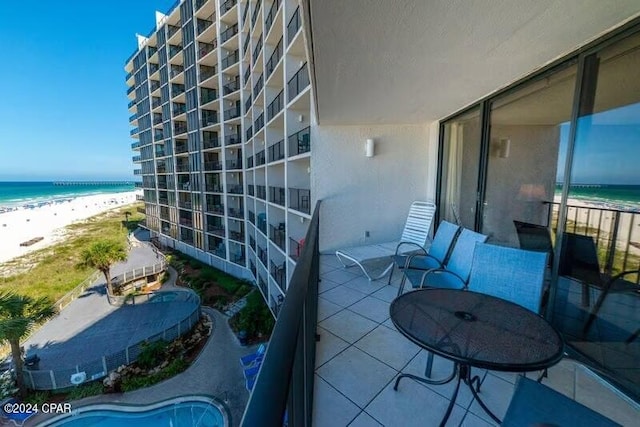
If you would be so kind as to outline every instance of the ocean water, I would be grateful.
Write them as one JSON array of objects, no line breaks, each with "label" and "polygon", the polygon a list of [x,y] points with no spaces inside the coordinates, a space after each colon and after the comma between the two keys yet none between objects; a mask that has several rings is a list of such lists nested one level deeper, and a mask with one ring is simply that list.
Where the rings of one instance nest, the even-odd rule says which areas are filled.
[{"label": "ocean water", "polygon": [[[570,187],[569,197],[583,201],[604,205],[608,207],[626,210],[636,210],[640,209],[640,185],[575,185]],[[560,195],[562,190],[562,185],[556,185],[556,195]]]},{"label": "ocean water", "polygon": [[0,182],[0,207],[13,207],[52,201],[58,199],[70,198],[95,194],[116,193],[136,190],[133,182],[88,182],[66,183],[68,185],[58,185],[53,182]]}]

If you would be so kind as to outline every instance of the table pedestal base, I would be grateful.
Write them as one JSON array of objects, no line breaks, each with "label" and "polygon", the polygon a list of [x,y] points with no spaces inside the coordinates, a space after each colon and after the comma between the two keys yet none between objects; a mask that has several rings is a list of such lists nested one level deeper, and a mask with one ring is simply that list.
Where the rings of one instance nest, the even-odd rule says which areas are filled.
[{"label": "table pedestal base", "polygon": [[501,420],[492,413],[481,399],[479,395],[481,383],[480,376],[471,376],[471,367],[468,365],[455,363],[453,372],[450,376],[441,380],[432,380],[428,378],[419,377],[411,374],[400,374],[396,380],[394,387],[396,392],[401,378],[407,377],[426,384],[437,385],[441,385],[446,384],[457,378],[455,389],[445,414],[439,426],[444,427],[449,418],[457,398],[461,382],[464,382],[470,389],[474,398],[488,415],[497,423],[501,425]]}]

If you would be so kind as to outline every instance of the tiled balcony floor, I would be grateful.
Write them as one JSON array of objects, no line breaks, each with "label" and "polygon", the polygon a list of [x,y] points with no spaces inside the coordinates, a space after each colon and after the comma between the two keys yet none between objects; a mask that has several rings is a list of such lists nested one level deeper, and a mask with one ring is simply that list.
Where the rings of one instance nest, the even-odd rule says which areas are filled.
[{"label": "tiled balcony floor", "polygon": [[[400,274],[396,273],[392,285],[387,287],[387,277],[370,283],[357,267],[344,269],[333,255],[321,255],[320,271],[321,277],[318,313],[318,331],[321,340],[317,343],[314,400],[314,426],[438,426],[445,412],[454,387],[454,382],[439,386],[422,384],[408,378],[403,379],[397,392],[393,390],[393,380],[401,372],[423,375],[426,362],[426,352],[397,332],[389,318],[389,304],[396,297]],[[543,383],[624,425],[637,425],[640,414],[640,407],[622,396],[583,366],[571,360],[564,360],[549,370],[549,376]],[[484,379],[481,394],[485,403],[499,418],[504,415],[511,399],[516,378],[515,374],[490,372],[474,369]],[[462,387],[447,426],[482,426],[495,425],[473,398],[467,387]],[[434,377],[444,377],[451,372],[452,362],[436,357],[433,370]]]}]

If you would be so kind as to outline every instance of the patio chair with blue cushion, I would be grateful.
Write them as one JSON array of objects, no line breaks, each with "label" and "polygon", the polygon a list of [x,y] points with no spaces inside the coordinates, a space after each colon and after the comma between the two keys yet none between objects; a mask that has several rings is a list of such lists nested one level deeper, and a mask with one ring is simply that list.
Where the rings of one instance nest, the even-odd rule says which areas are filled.
[{"label": "patio chair with blue cushion", "polygon": [[[476,242],[486,242],[488,236],[465,229],[463,229],[458,236],[452,251],[443,268],[438,268],[426,270],[419,268],[405,268],[404,272],[404,276],[398,291],[398,295],[402,294],[405,284],[405,280],[409,280],[413,288],[424,287],[448,288],[453,289],[461,289],[465,287],[469,278]],[[411,258],[408,263],[414,262]]]},{"label": "patio chair with blue cushion", "polygon": [[[394,256],[418,252],[427,253],[426,248],[430,241],[428,236],[436,209],[435,205],[430,202],[414,201],[411,206],[408,217],[399,241],[365,245],[337,250],[335,254],[340,262],[345,268],[357,265],[370,281],[383,277],[391,271],[394,265],[392,258]],[[369,261],[378,260],[388,258],[390,263],[381,274],[374,277],[367,271],[363,264]]]},{"label": "patio chair with blue cushion", "polygon": [[544,275],[547,262],[547,253],[506,247],[483,243],[478,243],[475,248],[470,277],[467,288],[469,290],[489,295],[516,303],[533,312],[540,314],[542,297],[544,289]]},{"label": "patio chair with blue cushion", "polygon": [[[442,221],[439,226],[426,254],[400,255],[395,255],[393,258],[395,265],[401,270],[407,267],[428,270],[435,268],[441,268],[446,260],[453,244],[459,232],[461,227],[446,221]],[[393,269],[389,277],[388,285],[392,281]]]},{"label": "patio chair with blue cushion", "polygon": [[524,377],[520,377],[516,385],[515,391],[502,423],[502,427],[539,426],[564,426],[599,427],[620,426],[619,424],[554,390],[542,384]]},{"label": "patio chair with blue cushion", "polygon": [[259,359],[255,364],[248,368],[243,371],[245,382],[246,389],[251,392],[256,379],[261,367],[262,359]]},{"label": "patio chair with blue cushion", "polygon": [[15,412],[6,412],[5,408],[7,404],[15,404],[19,403],[16,399],[12,398],[8,398],[0,401],[0,418],[11,422],[16,426],[23,426],[26,422],[26,421],[37,413],[35,410],[28,412],[21,413]]},{"label": "patio chair with blue cushion", "polygon": [[261,343],[256,352],[246,355],[240,358],[241,365],[245,368],[251,366],[257,362],[261,361],[266,351],[266,346]]}]

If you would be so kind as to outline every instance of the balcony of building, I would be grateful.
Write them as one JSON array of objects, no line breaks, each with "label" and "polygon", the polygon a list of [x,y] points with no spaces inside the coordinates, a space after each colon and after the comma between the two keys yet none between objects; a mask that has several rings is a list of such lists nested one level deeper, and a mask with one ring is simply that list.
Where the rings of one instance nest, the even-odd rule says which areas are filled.
[{"label": "balcony of building", "polygon": [[180,209],[179,210],[178,223],[182,226],[193,228],[193,219],[192,215],[193,215],[191,212]]},{"label": "balcony of building", "polygon": [[218,94],[216,89],[207,88],[205,87],[201,87],[200,90],[200,101],[201,107],[204,107],[211,102],[216,101],[218,98]]},{"label": "balcony of building", "polygon": [[[269,265],[269,271],[271,276],[283,291],[286,287],[286,283],[287,267],[286,262],[276,263],[272,260],[270,260]],[[272,308],[272,311],[275,311],[277,317],[277,309],[274,310],[273,304],[271,304]]]},{"label": "balcony of building", "polygon": [[250,182],[247,186],[247,194],[250,196],[255,196],[255,186],[251,183]]},{"label": "balcony of building", "polygon": [[225,238],[225,232],[224,219],[220,217],[216,216],[206,215],[207,221],[207,226],[206,230],[208,234],[209,233],[219,237]]},{"label": "balcony of building", "polygon": [[177,178],[177,190],[180,191],[190,192],[192,190],[191,181],[189,175],[178,175]]},{"label": "balcony of building", "polygon": [[221,18],[232,10],[237,4],[237,0],[227,0],[220,4],[220,10]]},{"label": "balcony of building", "polygon": [[190,228],[188,228],[181,226],[178,228],[180,229],[179,236],[179,240],[189,245],[193,245],[194,243],[194,231]]},{"label": "balcony of building", "polygon": [[239,99],[231,108],[227,108],[224,112],[224,116],[225,120],[226,121],[234,119],[239,118],[241,114],[241,107]]},{"label": "balcony of building", "polygon": [[191,199],[191,195],[186,193],[178,193],[178,198],[177,203],[180,208],[187,209],[192,209],[193,207]]},{"label": "balcony of building", "polygon": [[198,59],[201,60],[208,56],[214,51],[217,46],[217,42],[215,39],[213,43],[208,43],[201,41],[197,42],[198,48]]},{"label": "balcony of building", "polygon": [[225,211],[225,207],[222,201],[222,197],[219,195],[206,195],[206,203],[205,207],[206,209],[206,213],[210,213],[215,214],[220,216],[224,216]]},{"label": "balcony of building", "polygon": [[293,40],[298,33],[302,23],[299,6],[295,11],[287,25],[287,45],[290,45]]},{"label": "balcony of building", "polygon": [[291,188],[290,186],[289,191],[289,208],[303,213],[310,214],[311,202],[310,194],[310,190],[306,189]]},{"label": "balcony of building", "polygon": [[173,126],[173,133],[175,136],[187,133],[187,122],[185,121],[174,121]]},{"label": "balcony of building", "polygon": [[305,128],[288,136],[288,153],[289,157],[291,157],[310,152],[310,127]]},{"label": "balcony of building", "polygon": [[238,34],[238,24],[236,23],[234,24],[229,26],[224,30],[220,33],[220,45],[224,44],[232,38]]},{"label": "balcony of building", "polygon": [[269,224],[269,239],[284,252],[286,252],[286,228],[284,222],[281,222],[276,226]]},{"label": "balcony of building", "polygon": [[268,10],[268,12],[265,11],[266,15],[265,20],[265,27],[264,32],[268,37],[272,27],[279,28],[281,27],[282,23],[280,19],[278,12],[280,10],[281,0],[275,0],[271,3],[271,7]]},{"label": "balcony of building", "polygon": [[179,103],[175,102],[171,104],[173,108],[172,107],[173,118],[175,118],[186,113],[186,104],[184,103]]},{"label": "balcony of building", "polygon": [[217,132],[207,131],[203,131],[202,144],[203,142],[203,149],[208,149],[219,148],[221,147],[221,143]]},{"label": "balcony of building", "polygon": [[184,71],[184,66],[182,65],[174,64],[170,64],[169,69],[169,77],[170,81],[177,83],[184,83],[184,77],[183,73]]},{"label": "balcony of building", "polygon": [[188,157],[177,157],[176,160],[176,172],[182,173],[186,172],[190,172],[191,169],[190,166]]},{"label": "balcony of building", "polygon": [[163,118],[162,113],[153,113],[152,116],[152,125],[155,126],[162,126],[163,122]]},{"label": "balcony of building", "polygon": [[295,74],[288,82],[287,86],[288,90],[288,100],[291,101],[297,97],[310,83],[307,64],[305,63]]},{"label": "balcony of building", "polygon": [[151,102],[151,108],[154,109],[158,108],[160,107],[162,103],[161,101],[161,97],[157,96],[153,96]]},{"label": "balcony of building", "polygon": [[227,126],[227,132],[225,136],[225,146],[231,146],[243,143],[242,142],[241,133],[241,128],[239,124],[235,126]]},{"label": "balcony of building", "polygon": [[245,236],[244,221],[233,219],[228,220],[228,232],[229,238],[237,242],[244,243],[245,241]]},{"label": "balcony of building", "polygon": [[171,87],[171,98],[173,99],[185,93],[185,84],[173,83],[169,86]]},{"label": "balcony of building", "polygon": [[170,184],[168,183],[170,182],[167,176],[165,175],[158,175],[157,184],[158,188],[160,189],[164,189],[164,190],[168,189]]},{"label": "balcony of building", "polygon": [[223,164],[219,157],[218,153],[214,152],[215,153],[204,153],[204,164],[203,162],[205,172],[217,171],[221,171],[223,168]]},{"label": "balcony of building", "polygon": [[255,134],[256,133],[261,130],[264,126],[264,112],[261,112],[254,121],[253,125],[254,129]]},{"label": "balcony of building", "polygon": [[175,142],[175,147],[174,151],[176,155],[181,154],[187,153],[189,151],[188,148],[188,143],[187,139],[176,139]]},{"label": "balcony of building", "polygon": [[267,121],[271,121],[277,114],[283,110],[285,102],[284,97],[284,89],[277,94],[269,104],[267,108]]},{"label": "balcony of building", "polygon": [[285,206],[286,201],[285,196],[286,192],[284,188],[282,187],[273,186],[269,186],[269,201],[276,204],[281,206]]},{"label": "balcony of building", "polygon": [[210,33],[206,30],[211,29],[215,29],[213,26],[216,20],[215,12],[206,18],[196,18],[196,35],[199,36],[204,35],[203,38],[206,38],[206,34],[203,35],[203,33],[207,32],[207,34]]},{"label": "balcony of building", "polygon": [[254,7],[251,18],[251,25],[252,29],[258,28],[257,27],[256,23],[259,26],[261,26],[261,22],[258,18],[260,15],[261,10],[262,2],[257,2],[254,6]]},{"label": "balcony of building", "polygon": [[262,150],[255,154],[255,162],[256,166],[260,166],[265,164],[266,163],[266,159],[265,150]]},{"label": "balcony of building", "polygon": [[150,92],[152,93],[158,91],[160,88],[160,81],[158,80],[149,80],[150,88]]},{"label": "balcony of building", "polygon": [[235,50],[228,53],[221,61],[221,70],[225,70],[233,65],[238,63],[239,59],[239,51],[240,50],[236,49]]},{"label": "balcony of building", "polygon": [[221,179],[220,174],[216,173],[205,173],[205,191],[215,193],[223,193],[223,187]]},{"label": "balcony of building", "polygon": [[245,247],[243,243],[233,241],[229,241],[229,260],[233,263],[244,267],[246,265],[245,252]]},{"label": "balcony of building", "polygon": [[215,125],[219,123],[218,112],[215,110],[202,109],[201,112],[201,126],[204,128]]},{"label": "balcony of building", "polygon": [[260,261],[266,269],[267,269],[269,265],[268,260],[267,252],[265,248],[261,247],[258,243],[257,248],[257,256]]},{"label": "balcony of building", "polygon": [[274,162],[281,160],[285,158],[285,152],[284,139],[269,146],[267,150],[268,154],[268,159],[269,163]]},{"label": "balcony of building", "polygon": [[[284,49],[283,44],[283,38],[280,38],[270,55],[268,60],[265,66],[265,77],[267,81],[278,68],[279,65],[283,56]],[[283,74],[277,73],[280,77]]]},{"label": "balcony of building", "polygon": [[[200,65],[199,68],[199,80],[201,84],[217,75],[217,66]],[[213,83],[217,83],[214,78],[212,81]]]},{"label": "balcony of building", "polygon": [[216,256],[226,260],[226,250],[225,239],[211,235],[207,236],[208,247],[208,251]]},{"label": "balcony of building", "polygon": [[229,76],[225,76],[226,83],[222,85],[223,91],[223,95],[225,96],[233,93],[238,91],[241,88],[239,76],[235,76],[227,75]]}]

